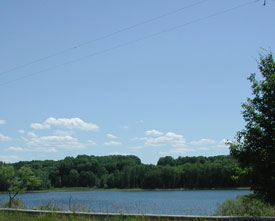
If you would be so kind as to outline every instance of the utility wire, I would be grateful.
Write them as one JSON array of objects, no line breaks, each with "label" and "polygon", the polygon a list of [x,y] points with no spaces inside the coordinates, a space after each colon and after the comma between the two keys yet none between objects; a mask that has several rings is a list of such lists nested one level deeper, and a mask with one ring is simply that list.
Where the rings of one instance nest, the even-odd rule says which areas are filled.
[{"label": "utility wire", "polygon": [[79,58],[56,65],[53,66],[40,71],[34,72],[30,74],[2,83],[0,86],[3,86],[23,79],[46,72],[52,70],[56,69],[63,66],[81,61],[88,58],[94,57],[101,54],[104,54],[111,51],[130,45],[134,44],[159,35],[179,29],[192,24],[200,22],[204,20],[224,14],[247,6],[255,3],[259,1],[260,0],[254,0],[249,2],[238,5],[234,7],[219,11],[210,15],[199,18],[188,22],[181,25],[178,25],[168,29],[165,29],[161,31],[139,38],[135,40],[129,41],[125,43],[119,44],[115,46],[96,52]]},{"label": "utility wire", "polygon": [[46,56],[34,60],[14,67],[2,72],[0,72],[0,76],[1,76],[14,71],[31,65],[40,62],[66,53],[70,51],[74,50],[92,43],[106,39],[116,35],[130,30],[146,24],[151,23],[155,21],[184,11],[186,9],[194,7],[203,3],[210,0],[201,0],[201,1],[194,3],[178,9],[168,12],[153,18],[146,20],[140,22],[130,26],[123,28],[111,33],[102,36],[85,42],[79,44],[65,49]]}]

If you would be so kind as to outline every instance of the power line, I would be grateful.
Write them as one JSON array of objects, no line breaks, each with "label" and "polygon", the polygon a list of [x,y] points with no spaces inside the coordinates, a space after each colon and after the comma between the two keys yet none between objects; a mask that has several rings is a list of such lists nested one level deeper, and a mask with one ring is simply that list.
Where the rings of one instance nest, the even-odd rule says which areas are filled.
[{"label": "power line", "polygon": [[247,6],[255,3],[259,1],[260,0],[254,0],[249,2],[238,5],[234,7],[219,11],[213,14],[199,18],[183,24],[182,25],[178,25],[171,28],[160,31],[146,36],[114,46],[94,53],[69,61],[56,65],[50,67],[40,71],[34,72],[30,74],[2,83],[0,86],[3,86],[23,79],[46,72],[52,70],[56,69],[63,66],[81,61],[88,58],[94,57],[98,55],[107,53],[114,50],[130,45],[134,44],[147,39],[166,33],[179,29],[192,24],[200,22],[204,20],[224,14]]},{"label": "power line", "polygon": [[201,1],[194,3],[178,9],[171,11],[150,19],[142,21],[133,25],[123,28],[111,33],[102,36],[85,42],[79,44],[65,49],[46,56],[34,60],[14,67],[2,72],[0,72],[0,76],[4,75],[11,72],[31,65],[40,62],[66,53],[70,51],[75,50],[83,46],[85,46],[92,43],[106,39],[116,35],[130,30],[138,27],[155,21],[184,11],[186,9],[194,7],[203,3],[210,0],[201,0]]}]

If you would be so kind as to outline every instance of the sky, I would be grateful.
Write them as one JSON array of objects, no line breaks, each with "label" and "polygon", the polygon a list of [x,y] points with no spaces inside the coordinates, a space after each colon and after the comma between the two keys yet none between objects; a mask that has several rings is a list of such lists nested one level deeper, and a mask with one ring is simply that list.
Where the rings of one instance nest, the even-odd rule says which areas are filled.
[{"label": "sky", "polygon": [[56,1],[52,0],[2,0],[0,10],[1,43],[0,65],[0,161],[9,162],[52,159],[57,160],[82,154],[101,156],[106,155],[136,155],[145,163],[156,164],[160,157],[169,156],[209,156],[229,154],[229,149],[225,142],[234,138],[237,132],[243,129],[245,125],[241,113],[241,104],[251,95],[250,84],[246,77],[255,72],[260,77],[257,67],[258,53],[264,53],[264,49],[275,51],[275,1],[267,0],[267,5],[263,6],[263,1],[235,0],[228,1],[212,0],[156,0],[136,1],[118,0],[114,1],[100,0],[83,0],[79,1],[65,0]]}]

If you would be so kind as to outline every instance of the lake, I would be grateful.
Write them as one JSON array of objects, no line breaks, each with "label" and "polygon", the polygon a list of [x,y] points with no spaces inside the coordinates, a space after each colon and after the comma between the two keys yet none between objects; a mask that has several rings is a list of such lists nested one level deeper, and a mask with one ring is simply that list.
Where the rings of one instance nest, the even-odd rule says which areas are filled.
[{"label": "lake", "polygon": [[[210,215],[214,213],[218,205],[228,199],[236,197],[238,195],[252,193],[248,190],[188,190],[138,191],[106,191],[88,191],[66,192],[29,193],[22,194],[18,196],[24,203],[27,207],[34,208],[36,205],[49,203],[57,205],[67,211],[69,207],[72,209],[81,207],[92,212],[137,213],[182,215]],[[7,194],[0,194],[0,198],[2,202],[9,199]]]}]

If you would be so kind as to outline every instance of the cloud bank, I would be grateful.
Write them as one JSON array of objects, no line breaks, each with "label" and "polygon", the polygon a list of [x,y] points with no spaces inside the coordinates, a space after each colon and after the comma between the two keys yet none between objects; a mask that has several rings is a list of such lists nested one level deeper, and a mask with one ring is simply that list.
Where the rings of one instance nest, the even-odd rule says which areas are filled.
[{"label": "cloud bank", "polygon": [[0,133],[0,141],[10,141],[11,139],[11,138]]},{"label": "cloud bank", "polygon": [[88,123],[85,122],[81,119],[77,117],[75,118],[58,118],[50,117],[41,124],[42,123],[32,123],[30,126],[31,128],[39,130],[48,129],[49,129],[52,127],[60,128],[62,129],[77,130],[94,131],[98,131],[99,129],[99,128],[96,124]]},{"label": "cloud bank", "polygon": [[171,132],[169,132],[164,135],[163,134],[165,133],[155,130],[150,130],[145,132],[145,134],[148,136],[139,138],[135,138],[132,140],[139,140],[143,141],[145,146],[164,146],[181,147],[185,146],[186,142],[184,136],[182,135]]}]

